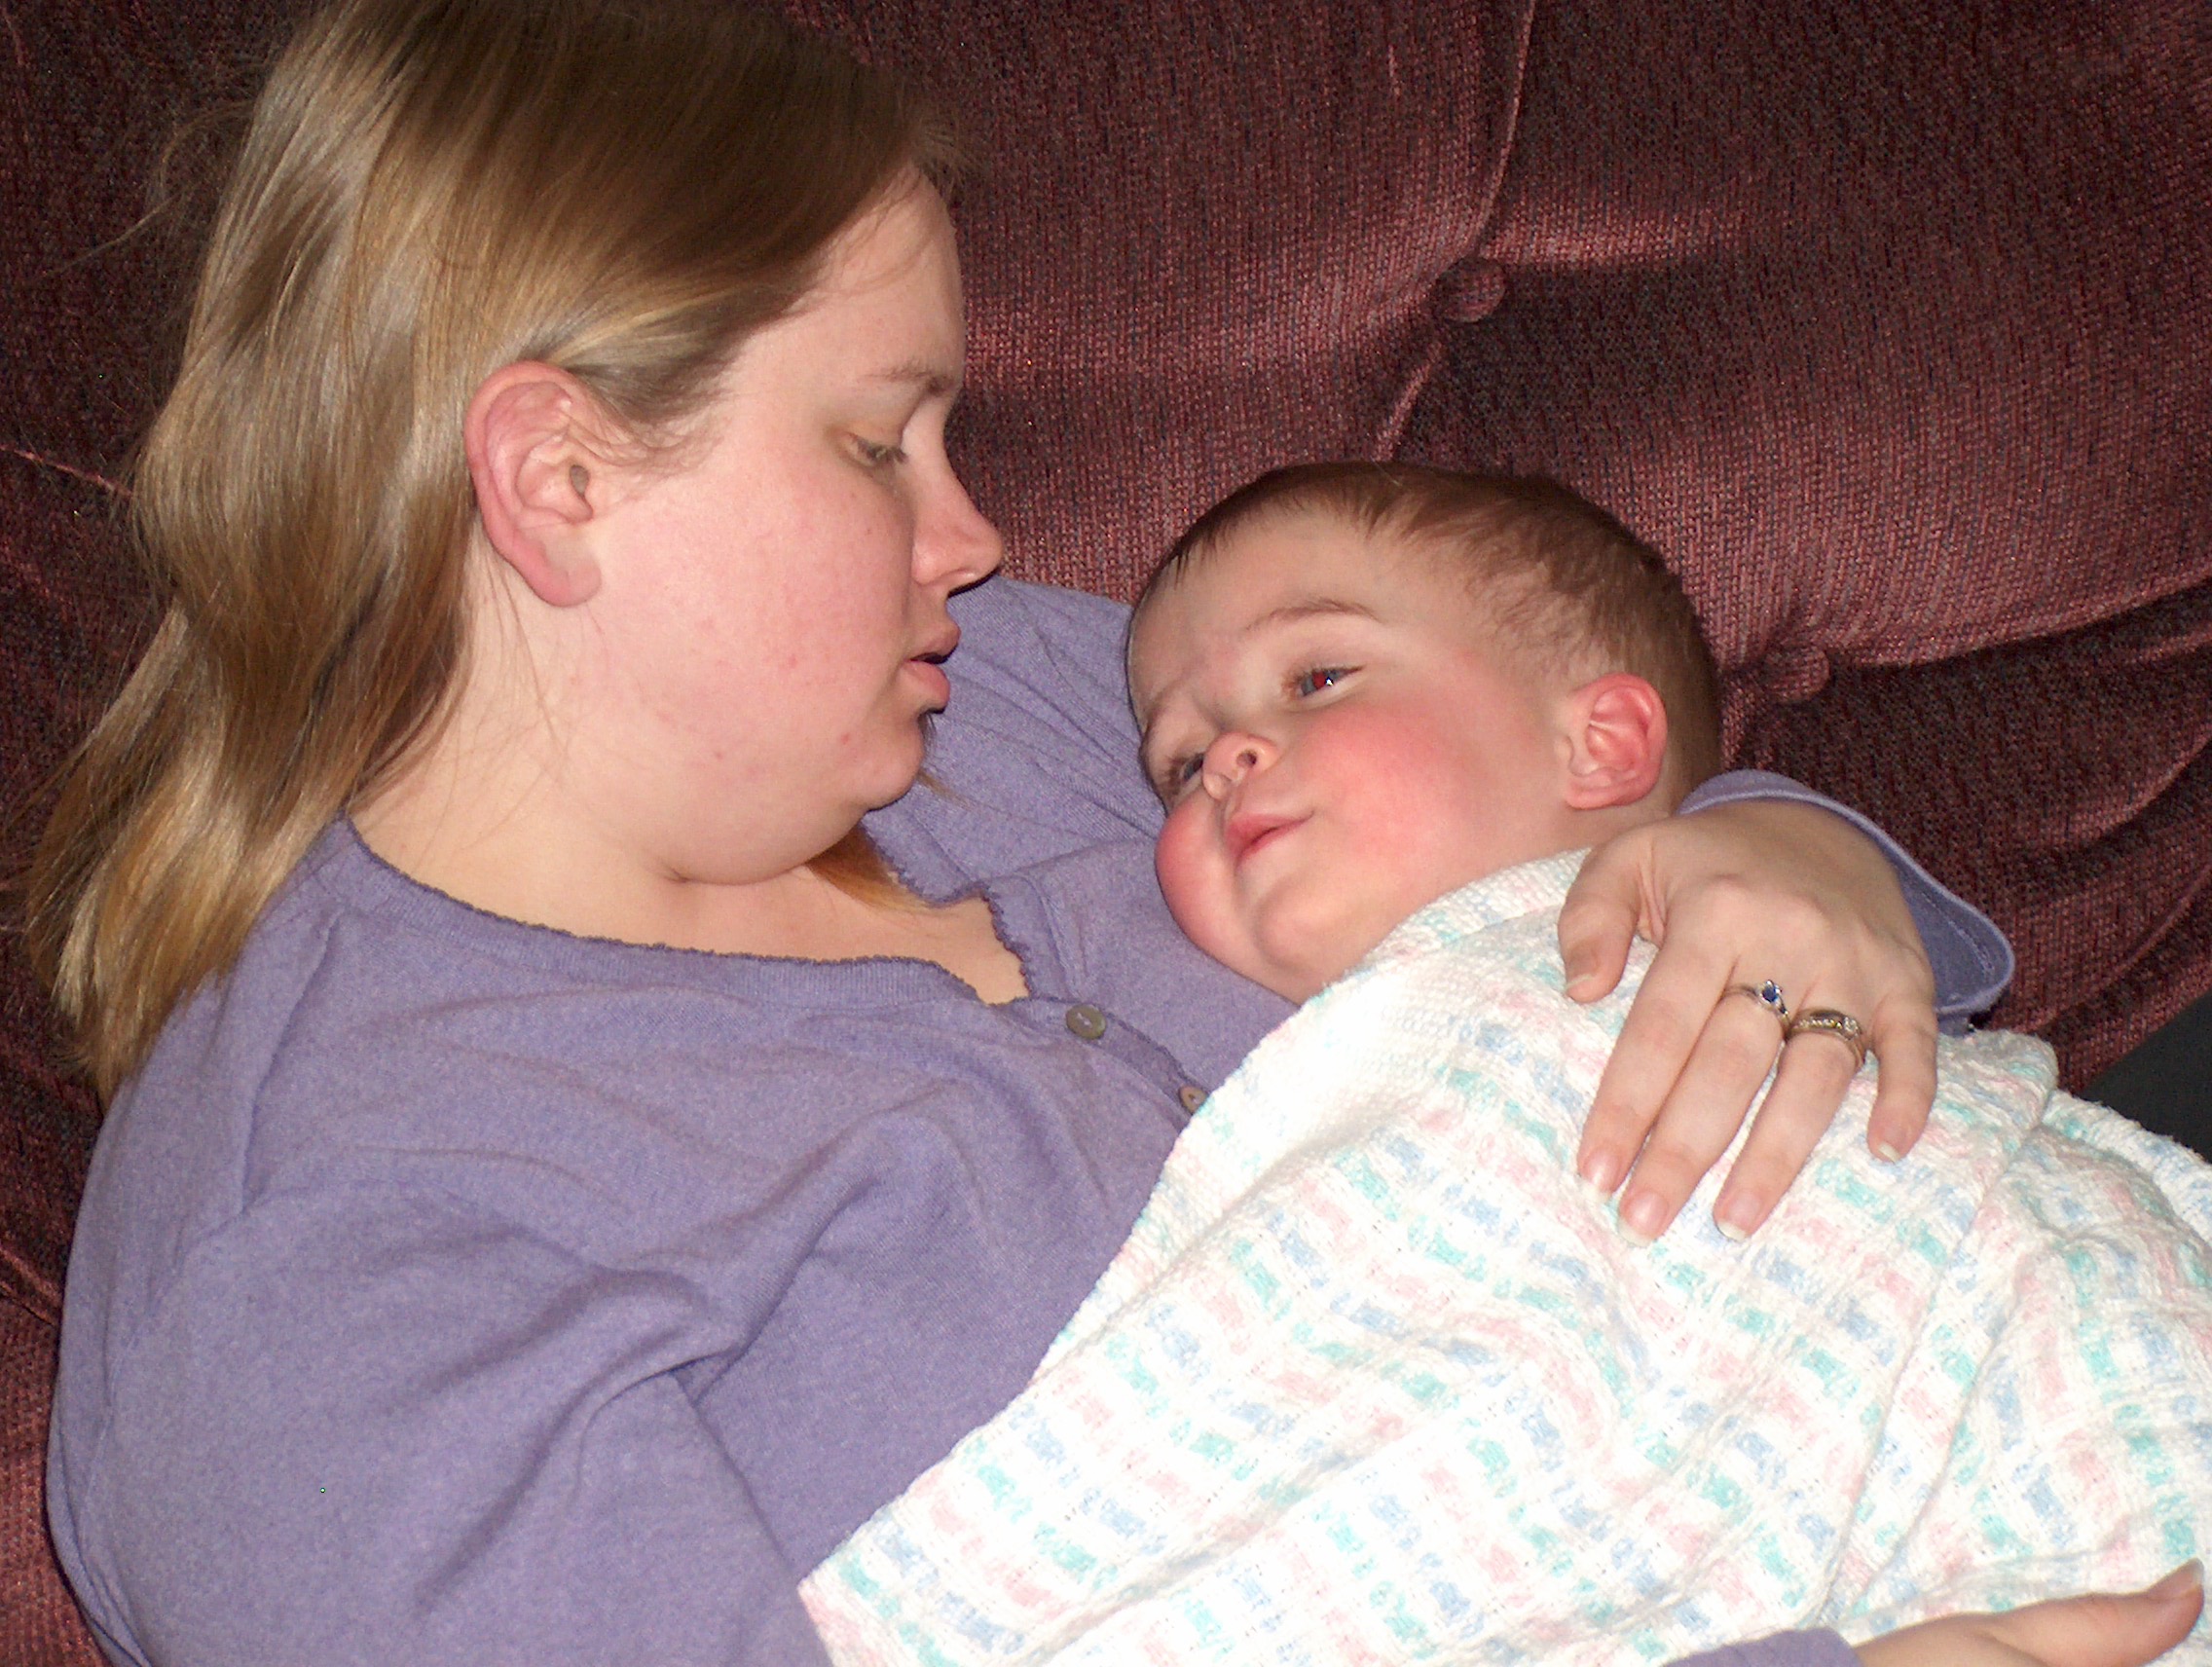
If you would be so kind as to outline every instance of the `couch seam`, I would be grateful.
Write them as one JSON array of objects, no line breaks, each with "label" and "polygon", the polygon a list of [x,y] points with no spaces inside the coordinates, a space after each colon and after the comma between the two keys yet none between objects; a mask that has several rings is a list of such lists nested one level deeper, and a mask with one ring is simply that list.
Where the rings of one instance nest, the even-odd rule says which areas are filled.
[{"label": "couch seam", "polygon": [[11,444],[0,444],[0,453],[18,459],[35,466],[97,487],[118,500],[128,500],[131,494],[122,484],[95,471],[67,463],[56,459]]},{"label": "couch seam", "polygon": [[58,1326],[55,1319],[25,1301],[13,1289],[0,1287],[0,1303],[18,1310],[48,1332],[57,1332]]}]

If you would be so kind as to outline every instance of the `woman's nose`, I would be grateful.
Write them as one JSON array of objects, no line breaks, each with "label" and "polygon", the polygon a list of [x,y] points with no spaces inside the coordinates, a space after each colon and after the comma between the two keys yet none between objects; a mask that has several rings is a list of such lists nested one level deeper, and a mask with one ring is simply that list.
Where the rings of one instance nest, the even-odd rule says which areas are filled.
[{"label": "woman's nose", "polygon": [[932,493],[916,525],[914,565],[916,581],[925,584],[946,583],[952,590],[979,581],[999,567],[1004,558],[1004,541],[994,525],[980,511],[949,469]]},{"label": "woman's nose", "polygon": [[1277,755],[1273,744],[1260,735],[1232,730],[1219,735],[1208,748],[1202,760],[1201,779],[1206,791],[1216,798],[1222,797],[1234,787],[1254,773],[1271,765]]}]

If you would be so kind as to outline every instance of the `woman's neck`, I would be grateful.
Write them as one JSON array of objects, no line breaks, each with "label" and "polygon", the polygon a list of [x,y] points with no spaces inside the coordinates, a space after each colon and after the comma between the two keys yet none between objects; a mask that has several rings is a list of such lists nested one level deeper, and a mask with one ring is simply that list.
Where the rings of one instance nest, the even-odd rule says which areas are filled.
[{"label": "woman's neck", "polygon": [[715,952],[824,961],[883,957],[928,960],[958,976],[987,1001],[1002,1002],[1027,993],[1018,960],[998,940],[987,906],[979,898],[935,907],[901,892],[870,898],[837,886],[801,861],[759,876],[733,880],[694,878],[669,864],[649,861],[574,814],[552,782],[516,771],[511,748],[498,762],[456,741],[450,729],[391,784],[351,812],[359,835],[379,858],[419,882],[487,912],[581,936]]},{"label": "woman's neck", "polygon": [[602,719],[619,704],[584,621],[495,594],[476,599],[467,666],[445,718],[378,791],[350,807],[354,825],[374,854],[413,879],[490,913],[580,936],[719,952],[830,961],[884,956],[935,961],[995,1002],[1024,993],[1019,963],[999,942],[980,899],[937,908],[901,892],[839,887],[810,866],[854,828],[866,804],[836,806],[712,781]]}]

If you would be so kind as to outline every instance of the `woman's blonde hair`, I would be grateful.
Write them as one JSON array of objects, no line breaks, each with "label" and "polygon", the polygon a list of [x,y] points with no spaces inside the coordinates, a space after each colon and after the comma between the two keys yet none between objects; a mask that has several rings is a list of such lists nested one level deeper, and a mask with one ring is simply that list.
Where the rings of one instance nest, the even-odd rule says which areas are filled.
[{"label": "woman's blonde hair", "polygon": [[[917,170],[941,184],[953,146],[931,111],[899,83],[772,18],[706,0],[342,0],[307,22],[278,59],[258,100],[213,225],[176,381],[133,470],[133,521],[166,611],[148,651],[71,766],[26,883],[26,939],[103,1094],[137,1066],[176,1004],[235,961],[254,921],[327,824],[379,787],[441,721],[465,650],[463,594],[473,509],[461,427],[474,389],[502,363],[541,359],[573,374],[632,434],[650,444],[701,411],[737,345],[804,297],[835,234]],[[823,866],[866,885],[868,849],[851,840]]]}]

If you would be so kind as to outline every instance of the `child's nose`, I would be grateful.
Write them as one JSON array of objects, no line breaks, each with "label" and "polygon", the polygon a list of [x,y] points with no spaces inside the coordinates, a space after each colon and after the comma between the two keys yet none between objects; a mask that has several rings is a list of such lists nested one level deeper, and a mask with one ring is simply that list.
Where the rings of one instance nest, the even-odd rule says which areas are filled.
[{"label": "child's nose", "polygon": [[1274,758],[1274,748],[1262,737],[1242,732],[1229,731],[1219,736],[1207,750],[1203,762],[1202,778],[1207,791],[1217,798],[1254,772],[1267,766]]}]

